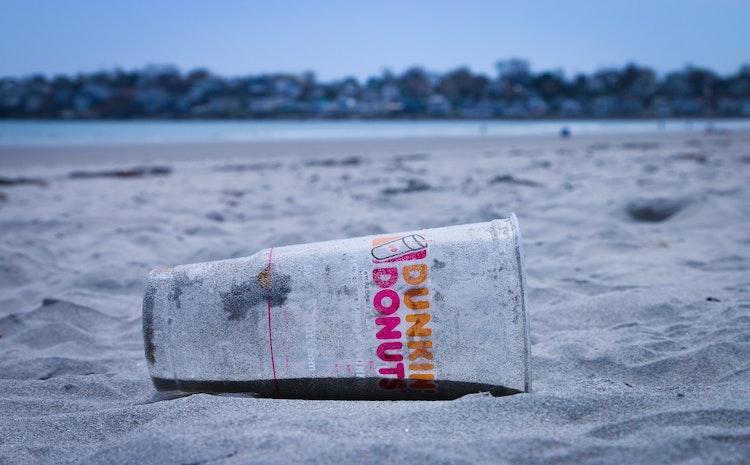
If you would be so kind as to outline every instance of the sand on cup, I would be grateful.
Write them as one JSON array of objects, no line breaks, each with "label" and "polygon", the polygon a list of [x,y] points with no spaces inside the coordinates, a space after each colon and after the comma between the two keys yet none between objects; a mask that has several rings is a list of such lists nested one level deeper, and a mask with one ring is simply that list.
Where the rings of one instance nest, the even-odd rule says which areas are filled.
[{"label": "sand on cup", "polygon": [[488,222],[267,249],[249,257],[153,270],[148,279],[143,304],[144,340],[150,374],[157,389],[192,392],[243,391],[271,397],[367,399],[446,399],[484,390],[498,396],[531,390],[528,322],[526,312],[523,260],[517,221],[512,213],[508,218]]}]

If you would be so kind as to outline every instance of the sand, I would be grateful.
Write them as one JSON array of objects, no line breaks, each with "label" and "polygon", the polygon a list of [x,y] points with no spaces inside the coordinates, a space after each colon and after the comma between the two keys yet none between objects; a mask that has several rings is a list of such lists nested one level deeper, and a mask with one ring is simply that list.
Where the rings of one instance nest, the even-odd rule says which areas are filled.
[{"label": "sand", "polygon": [[[218,463],[510,463],[514,464],[585,463],[750,463],[750,132],[713,135],[633,135],[556,138],[413,139],[395,140],[0,149],[0,463]],[[144,278],[151,267],[248,255],[264,247],[489,220],[512,210],[519,214],[526,252],[535,392],[499,398],[476,394],[453,401],[399,402],[278,400],[201,394],[178,398],[158,394],[150,385],[143,350],[140,317]]]}]

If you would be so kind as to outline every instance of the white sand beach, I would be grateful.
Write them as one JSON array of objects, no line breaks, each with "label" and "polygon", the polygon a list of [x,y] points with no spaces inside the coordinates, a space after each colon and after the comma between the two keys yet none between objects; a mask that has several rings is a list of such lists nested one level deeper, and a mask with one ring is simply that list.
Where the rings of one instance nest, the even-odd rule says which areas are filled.
[{"label": "white sand beach", "polygon": [[[508,137],[228,143],[0,148],[0,463],[236,464],[341,463],[571,464],[750,463],[750,131],[720,134],[573,135],[569,140],[552,137]],[[495,398],[477,393],[454,401],[329,401],[285,400],[202,394],[173,398],[158,394],[151,385],[143,352],[141,307],[145,277],[152,267],[245,256],[265,247],[490,220],[516,211],[523,235],[528,275],[534,393]]]}]

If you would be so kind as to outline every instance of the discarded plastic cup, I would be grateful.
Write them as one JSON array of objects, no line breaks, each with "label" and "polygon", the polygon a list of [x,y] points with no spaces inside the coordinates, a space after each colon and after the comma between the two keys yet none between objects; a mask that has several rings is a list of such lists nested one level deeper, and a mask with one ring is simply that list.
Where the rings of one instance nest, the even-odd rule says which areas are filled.
[{"label": "discarded plastic cup", "polygon": [[143,324],[146,358],[155,388],[188,392],[248,392],[261,396],[291,398],[383,399],[449,399],[477,391],[500,395],[531,391],[529,335],[522,250],[516,216],[488,222],[265,249],[249,257],[152,270],[149,276],[143,301]]}]

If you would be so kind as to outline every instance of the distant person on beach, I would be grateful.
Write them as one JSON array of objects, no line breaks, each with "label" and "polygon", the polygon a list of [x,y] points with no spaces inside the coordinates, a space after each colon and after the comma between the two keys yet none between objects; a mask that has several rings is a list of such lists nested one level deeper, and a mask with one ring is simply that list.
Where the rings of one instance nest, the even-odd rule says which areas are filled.
[{"label": "distant person on beach", "polygon": [[566,126],[565,126],[561,128],[560,133],[560,137],[563,138],[568,138],[571,136],[571,132],[569,128]]}]

